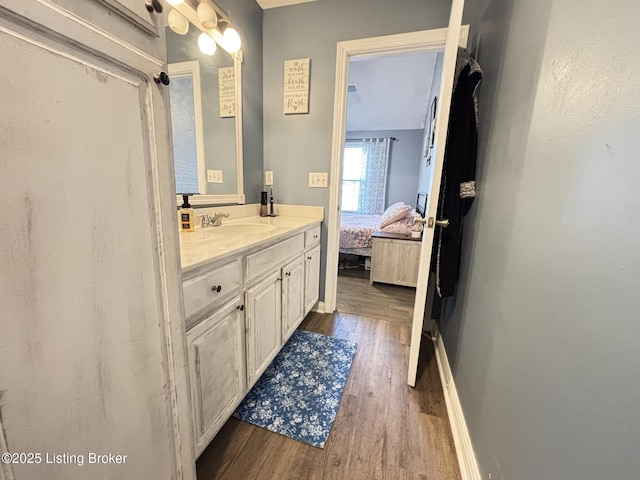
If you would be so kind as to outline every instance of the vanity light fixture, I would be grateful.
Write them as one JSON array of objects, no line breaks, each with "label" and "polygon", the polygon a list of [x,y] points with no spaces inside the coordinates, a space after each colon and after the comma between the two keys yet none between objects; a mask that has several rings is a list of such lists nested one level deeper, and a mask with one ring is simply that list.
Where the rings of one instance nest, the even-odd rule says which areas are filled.
[{"label": "vanity light fixture", "polygon": [[189,22],[179,11],[175,9],[171,9],[169,13],[167,18],[168,24],[172,31],[180,35],[184,35],[188,32],[189,26]]},{"label": "vanity light fixture", "polygon": [[176,6],[174,5],[179,5],[184,3],[184,0],[167,0],[167,2],[171,5]]},{"label": "vanity light fixture", "polygon": [[201,52],[204,54],[211,56],[215,54],[217,48],[216,43],[208,34],[203,32],[200,35],[198,39],[198,46]]},{"label": "vanity light fixture", "polygon": [[[198,40],[198,45],[201,51],[208,55],[213,55],[216,49],[215,44],[220,46],[235,58],[239,58],[242,62],[241,39],[237,31],[231,24],[230,18],[211,0],[200,0],[197,9],[192,6],[195,1],[186,2],[183,0],[167,0],[172,4],[179,1],[182,2],[174,5],[174,9],[178,11],[189,23],[191,23],[202,32]],[[169,21],[168,24],[177,34],[181,31],[176,31]],[[211,42],[203,38],[204,36],[210,37]],[[213,41],[213,47],[210,45]]]}]

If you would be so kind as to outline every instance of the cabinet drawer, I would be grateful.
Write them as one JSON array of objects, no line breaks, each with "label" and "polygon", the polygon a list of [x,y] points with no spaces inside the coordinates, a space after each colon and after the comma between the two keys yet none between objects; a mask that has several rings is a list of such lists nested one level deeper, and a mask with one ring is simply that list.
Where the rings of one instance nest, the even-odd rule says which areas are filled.
[{"label": "cabinet drawer", "polygon": [[320,225],[306,231],[305,234],[305,243],[304,245],[305,249],[316,244],[320,242],[320,237],[321,229]]},{"label": "cabinet drawer", "polygon": [[279,243],[254,254],[247,256],[246,267],[246,275],[247,283],[266,273],[268,273],[274,269],[282,267],[286,261],[299,254],[303,251],[304,245],[303,233]]},{"label": "cabinet drawer", "polygon": [[234,261],[208,271],[207,272],[184,281],[183,286],[184,294],[185,316],[188,318],[199,311],[216,302],[223,299],[241,285],[241,263],[239,258]]}]

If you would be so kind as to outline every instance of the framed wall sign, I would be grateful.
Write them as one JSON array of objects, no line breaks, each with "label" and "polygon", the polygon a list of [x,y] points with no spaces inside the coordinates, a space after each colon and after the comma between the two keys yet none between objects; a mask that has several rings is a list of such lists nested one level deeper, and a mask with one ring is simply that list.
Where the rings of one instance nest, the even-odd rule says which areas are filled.
[{"label": "framed wall sign", "polygon": [[437,98],[438,97],[434,97],[430,107],[427,123],[425,130],[426,134],[425,135],[423,149],[423,156],[427,158],[426,165],[428,166],[430,163],[432,150],[435,142],[436,122]]},{"label": "framed wall sign", "polygon": [[309,95],[309,84],[310,58],[303,59],[285,60],[284,65],[283,114],[302,114],[310,112],[308,103]]}]

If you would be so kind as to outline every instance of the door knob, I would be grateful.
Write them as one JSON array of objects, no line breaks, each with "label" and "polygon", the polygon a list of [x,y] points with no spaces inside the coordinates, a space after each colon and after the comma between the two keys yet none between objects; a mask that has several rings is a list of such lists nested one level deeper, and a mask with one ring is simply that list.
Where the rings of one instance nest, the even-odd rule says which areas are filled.
[{"label": "door knob", "polygon": [[449,220],[447,219],[437,220],[436,221],[434,217],[429,217],[427,223],[427,227],[432,229],[433,227],[434,229],[434,225],[438,226],[442,228],[447,228],[449,225]]},{"label": "door knob", "polygon": [[145,6],[149,13],[154,11],[157,13],[162,13],[163,9],[162,3],[158,0],[148,0],[145,2]]},{"label": "door knob", "polygon": [[165,86],[170,84],[170,80],[169,76],[166,72],[162,72],[153,75],[153,80],[158,84],[162,83]]}]

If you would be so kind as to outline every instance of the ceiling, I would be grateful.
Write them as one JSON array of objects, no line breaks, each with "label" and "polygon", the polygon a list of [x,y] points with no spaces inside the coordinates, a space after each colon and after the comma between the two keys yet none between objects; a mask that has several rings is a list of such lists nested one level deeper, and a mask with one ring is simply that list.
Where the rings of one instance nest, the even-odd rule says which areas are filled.
[{"label": "ceiling", "polygon": [[311,2],[316,0],[256,0],[262,9],[266,9],[279,7],[297,4]]},{"label": "ceiling", "polygon": [[391,55],[382,57],[373,57],[355,58],[351,60],[349,70],[349,86],[355,86],[356,92],[348,92],[347,123],[347,131],[402,130],[423,130],[430,96],[430,92],[438,51],[425,51]]}]

